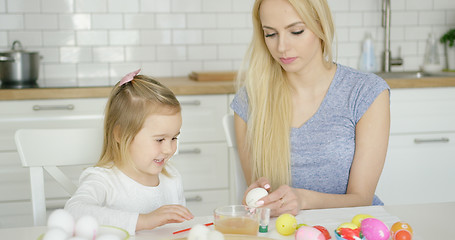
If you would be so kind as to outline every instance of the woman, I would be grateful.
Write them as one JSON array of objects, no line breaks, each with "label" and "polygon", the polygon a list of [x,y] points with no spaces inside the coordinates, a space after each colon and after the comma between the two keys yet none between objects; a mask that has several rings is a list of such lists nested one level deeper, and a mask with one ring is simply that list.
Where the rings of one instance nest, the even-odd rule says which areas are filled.
[{"label": "woman", "polygon": [[326,0],[256,0],[253,9],[253,38],[248,56],[248,68],[239,80],[241,86],[231,105],[235,113],[235,128],[239,155],[245,178],[249,186],[246,192],[255,187],[264,187],[271,193],[256,204],[271,208],[273,217],[286,212],[296,214],[302,209],[342,207],[383,204],[374,194],[384,163],[387,149],[390,121],[389,87],[384,80],[373,74],[363,73],[332,61],[332,43],[334,32],[332,17]]}]

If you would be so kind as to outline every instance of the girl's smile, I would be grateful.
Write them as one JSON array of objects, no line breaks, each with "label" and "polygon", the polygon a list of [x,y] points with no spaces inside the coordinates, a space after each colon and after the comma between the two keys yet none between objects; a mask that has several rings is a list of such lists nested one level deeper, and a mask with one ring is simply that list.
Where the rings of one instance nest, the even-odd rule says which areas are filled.
[{"label": "girl's smile", "polygon": [[163,164],[164,166],[165,160],[166,159],[155,159],[154,162],[155,162],[157,166],[161,167]]}]

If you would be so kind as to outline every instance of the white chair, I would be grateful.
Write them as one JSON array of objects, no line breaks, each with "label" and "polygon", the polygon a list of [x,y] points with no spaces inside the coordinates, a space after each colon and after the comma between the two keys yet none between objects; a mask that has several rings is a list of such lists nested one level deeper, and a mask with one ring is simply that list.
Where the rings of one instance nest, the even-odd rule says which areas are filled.
[{"label": "white chair", "polygon": [[241,204],[245,190],[246,190],[247,186],[243,173],[243,172],[238,155],[236,139],[234,125],[234,114],[228,114],[223,117],[223,125],[226,137],[227,144],[229,148],[229,155],[234,157],[229,158],[232,160],[230,164],[230,169],[232,169],[234,179],[233,180],[234,200],[234,204]]},{"label": "white chair", "polygon": [[44,169],[61,185],[63,189],[71,195],[76,191],[77,185],[57,167],[62,166],[91,165],[96,163],[100,156],[103,140],[101,130],[97,129],[21,129],[15,132],[15,140],[18,152],[23,166],[29,168],[31,189],[31,197],[34,225],[39,226],[46,225],[46,207],[44,185]]}]

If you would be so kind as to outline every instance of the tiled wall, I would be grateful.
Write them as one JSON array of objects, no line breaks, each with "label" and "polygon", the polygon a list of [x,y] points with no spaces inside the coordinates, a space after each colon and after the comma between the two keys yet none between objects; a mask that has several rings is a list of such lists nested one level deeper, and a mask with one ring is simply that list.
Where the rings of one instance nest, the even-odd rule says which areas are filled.
[{"label": "tiled wall", "polygon": [[[87,86],[110,85],[116,82],[127,72],[142,67],[142,73],[158,77],[173,76],[184,76],[193,71],[236,70],[240,65],[251,35],[250,11],[253,0],[0,0],[0,51],[8,50],[14,40],[20,40],[27,50],[37,50],[43,56],[39,82],[40,86]],[[396,56],[400,47],[404,65],[393,70],[417,70],[422,62],[426,38],[432,30],[439,37],[442,33],[455,26],[455,0],[392,0],[392,54]],[[357,68],[362,40],[366,32],[370,32],[375,40],[376,54],[379,62],[383,46],[384,31],[381,25],[381,0],[328,0],[335,18],[337,30],[338,62]]]}]

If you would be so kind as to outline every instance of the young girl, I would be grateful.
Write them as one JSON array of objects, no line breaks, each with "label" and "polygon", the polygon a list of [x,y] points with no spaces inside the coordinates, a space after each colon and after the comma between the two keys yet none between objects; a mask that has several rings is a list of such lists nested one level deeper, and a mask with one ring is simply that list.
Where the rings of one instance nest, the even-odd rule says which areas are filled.
[{"label": "young girl", "polygon": [[113,88],[106,107],[104,125],[104,142],[101,156],[95,167],[86,168],[81,175],[79,188],[66,204],[64,208],[77,218],[84,215],[95,216],[101,225],[111,225],[125,229],[133,236],[137,230],[150,229],[169,223],[181,222],[194,218],[185,205],[181,176],[177,170],[167,163],[176,151],[177,145],[177,138],[180,132],[182,121],[180,104],[171,90],[151,78],[138,74],[140,69],[127,75]]}]

